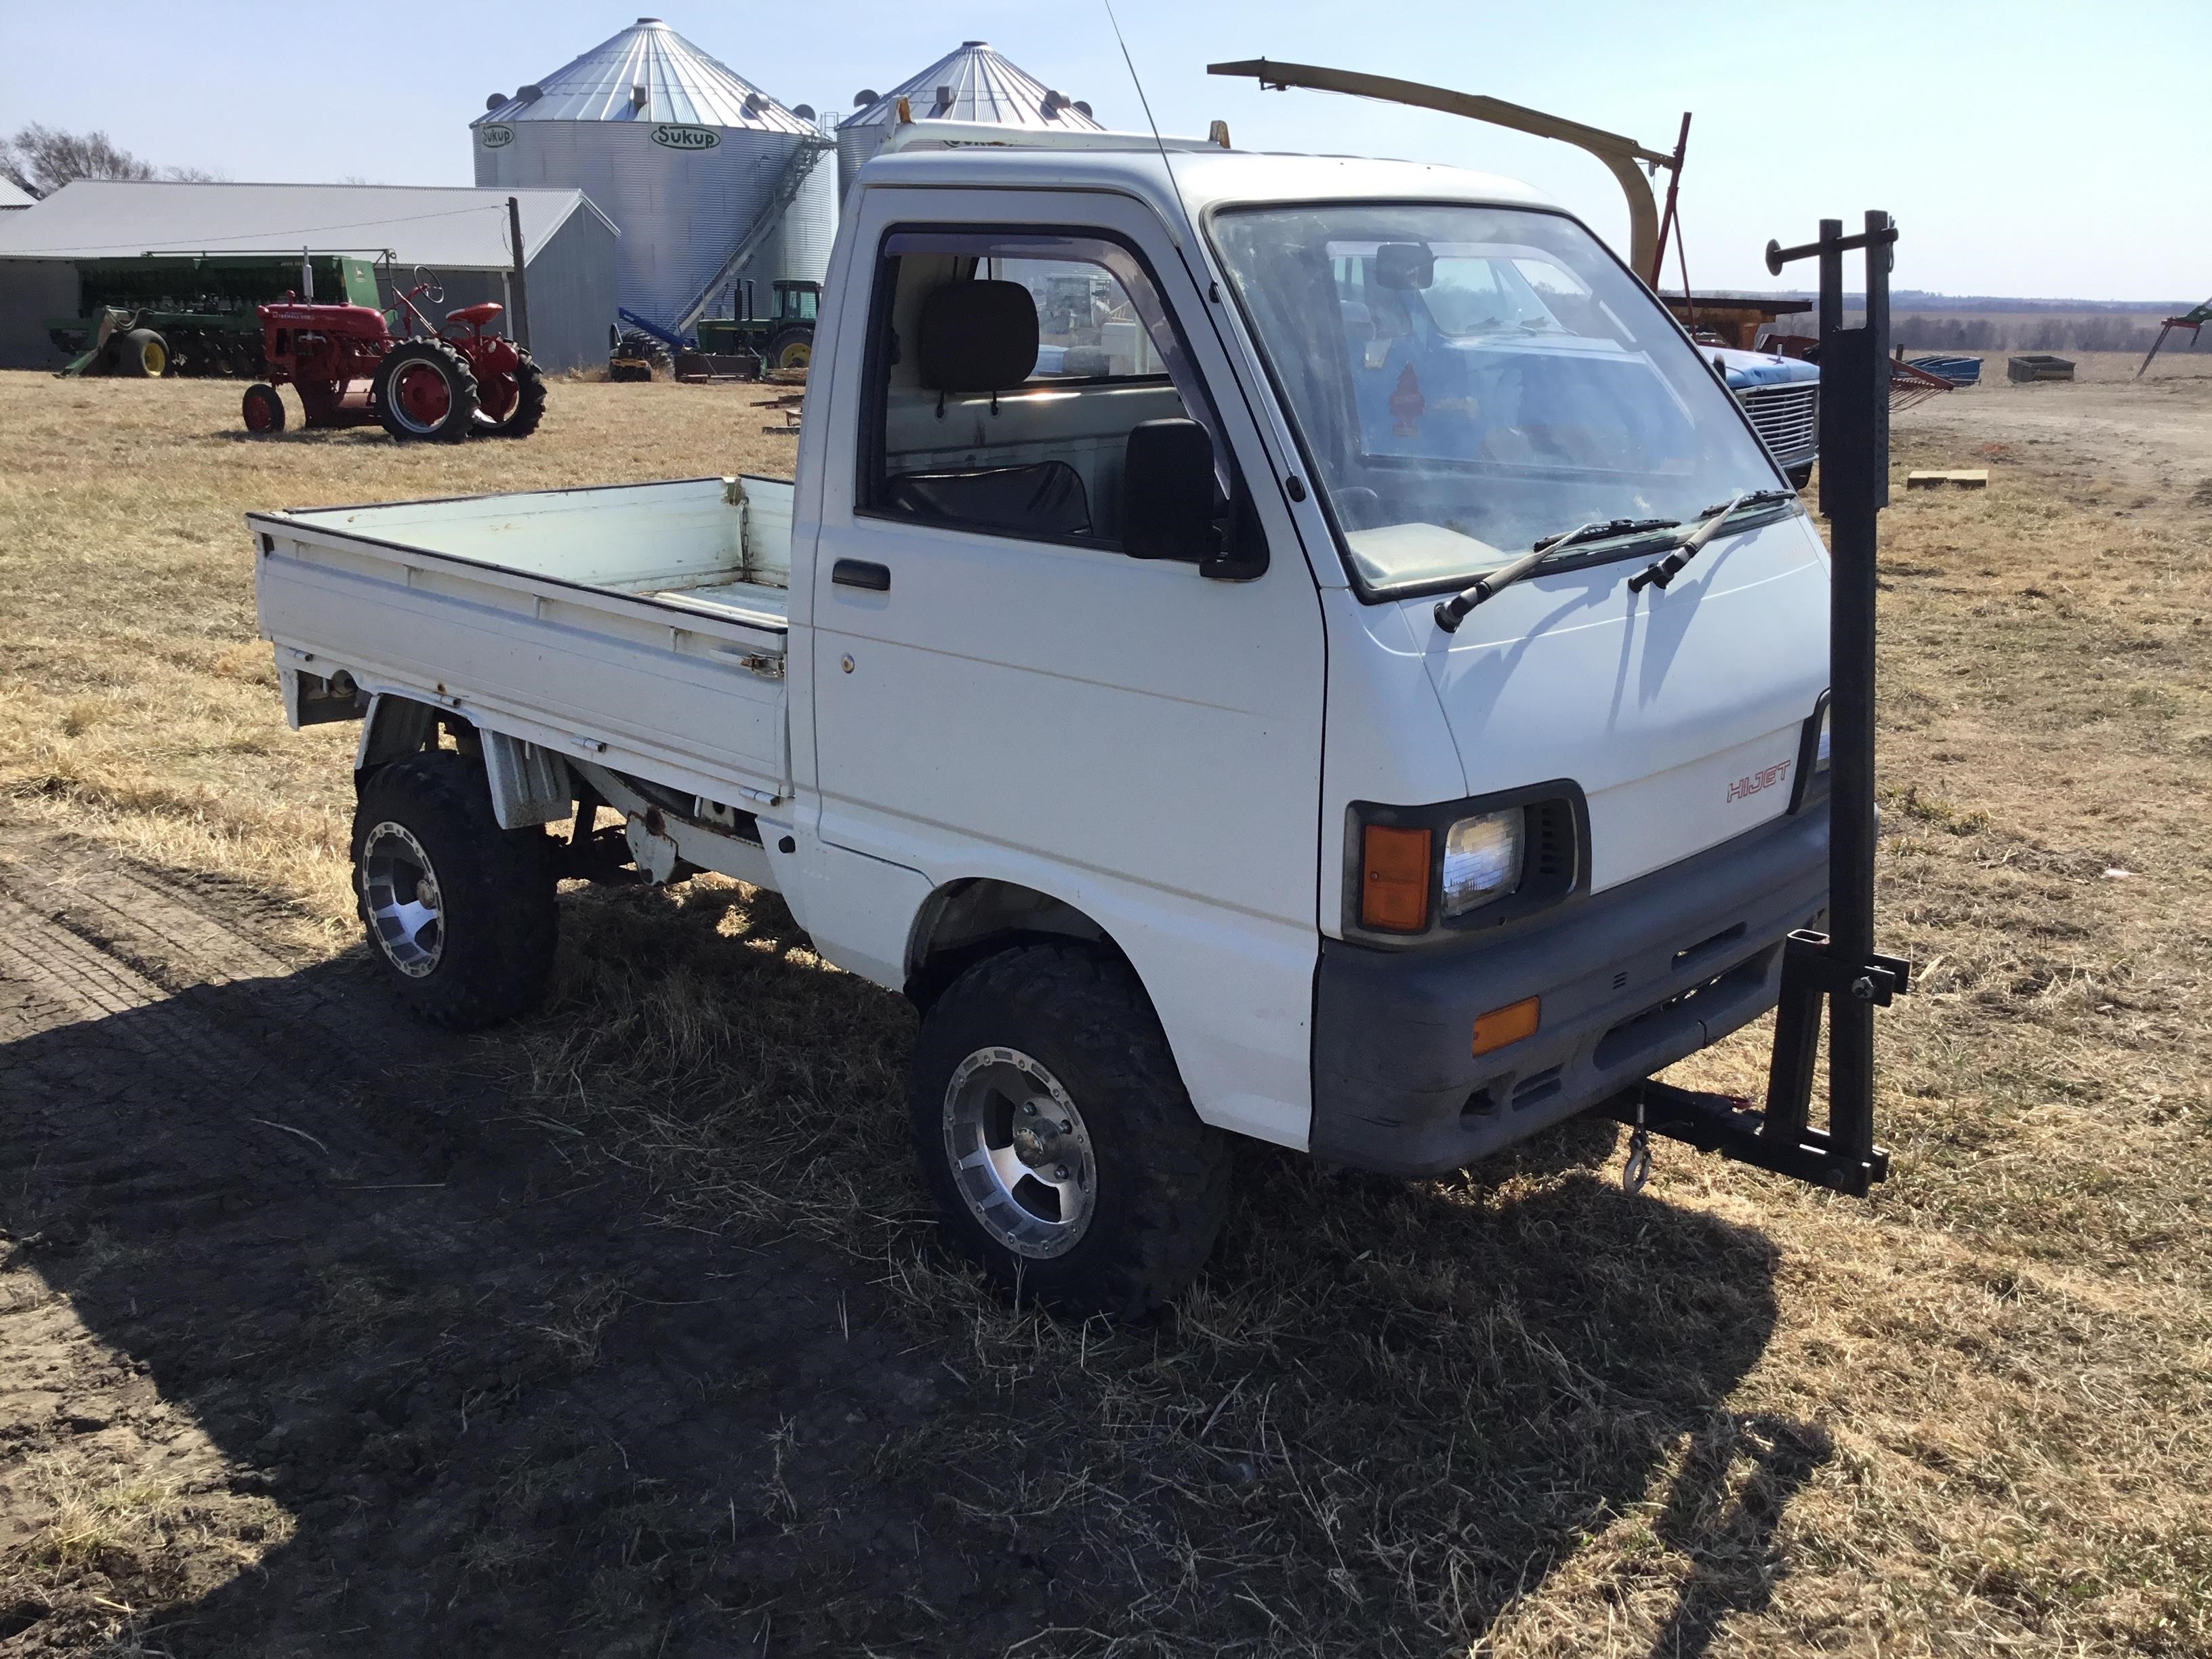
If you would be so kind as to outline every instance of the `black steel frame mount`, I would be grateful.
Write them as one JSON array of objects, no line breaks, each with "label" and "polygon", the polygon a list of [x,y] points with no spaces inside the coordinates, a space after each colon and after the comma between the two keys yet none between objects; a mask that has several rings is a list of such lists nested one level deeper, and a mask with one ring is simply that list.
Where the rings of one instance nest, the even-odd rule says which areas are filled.
[{"label": "black steel frame mount", "polygon": [[[1888,503],[1890,276],[1898,231],[1886,213],[1869,211],[1863,233],[1846,237],[1841,220],[1822,220],[1816,241],[1787,249],[1770,241],[1765,259],[1771,273],[1803,258],[1818,259],[1820,338],[1820,504],[1831,530],[1831,812],[1829,933],[1796,932],[1786,940],[1765,1109],[1757,1111],[1735,1097],[1648,1081],[1607,1103],[1610,1113],[1647,1131],[1835,1190],[1862,1196],[1888,1173],[1889,1152],[1874,1141],[1874,1011],[1911,988],[1911,964],[1875,951],[1875,726],[1877,514]],[[1861,327],[1844,327],[1844,254],[1864,251],[1866,313]],[[1823,1009],[1829,1032],[1828,1122],[1824,1130],[1808,1124]],[[1632,1172],[1650,1163],[1641,1132],[1630,1155]]]}]

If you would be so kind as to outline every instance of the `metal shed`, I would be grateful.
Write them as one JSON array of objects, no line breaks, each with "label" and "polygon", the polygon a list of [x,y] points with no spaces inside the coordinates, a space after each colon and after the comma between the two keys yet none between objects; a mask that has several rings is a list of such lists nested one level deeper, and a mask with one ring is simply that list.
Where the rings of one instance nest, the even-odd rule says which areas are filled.
[{"label": "metal shed", "polygon": [[969,40],[885,94],[866,88],[854,94],[854,111],[837,129],[838,192],[842,200],[860,167],[882,147],[897,118],[897,101],[906,99],[912,118],[981,122],[1043,131],[1103,131],[1087,104],[1048,87],[981,40]]},{"label": "metal shed", "polygon": [[76,262],[141,254],[344,252],[390,261],[380,283],[388,304],[419,264],[441,278],[448,310],[489,298],[513,307],[507,196],[518,198],[532,352],[543,366],[556,369],[604,361],[615,306],[616,227],[577,190],[80,180],[19,212],[0,215],[0,368],[59,368],[62,356],[46,335],[45,319],[74,313],[79,301]]},{"label": "metal shed", "polygon": [[0,176],[0,210],[27,209],[37,199],[9,179]]},{"label": "metal shed", "polygon": [[837,199],[834,171],[824,161],[834,143],[805,106],[788,109],[655,18],[642,18],[540,81],[487,100],[487,111],[471,124],[476,178],[479,186],[566,185],[583,189],[623,230],[617,284],[621,305],[664,326],[684,328],[745,278],[764,289],[776,277],[821,280],[834,237]]}]

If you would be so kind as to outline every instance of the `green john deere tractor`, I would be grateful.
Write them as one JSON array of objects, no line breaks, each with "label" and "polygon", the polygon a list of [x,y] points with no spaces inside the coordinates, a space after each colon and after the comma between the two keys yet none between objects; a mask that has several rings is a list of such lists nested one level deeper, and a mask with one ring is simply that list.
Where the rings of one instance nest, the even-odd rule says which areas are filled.
[{"label": "green john deere tractor", "polygon": [[[774,313],[763,318],[700,319],[696,325],[698,353],[710,359],[729,359],[744,356],[757,360],[760,374],[775,374],[802,371],[809,367],[822,287],[816,282],[778,279],[772,283]],[[678,378],[684,378],[684,364],[678,361]]]}]

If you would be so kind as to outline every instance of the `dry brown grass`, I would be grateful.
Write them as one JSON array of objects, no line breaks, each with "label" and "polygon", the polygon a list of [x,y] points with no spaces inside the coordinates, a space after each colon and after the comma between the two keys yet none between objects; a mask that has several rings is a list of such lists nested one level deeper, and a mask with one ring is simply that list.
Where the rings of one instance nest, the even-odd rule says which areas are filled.
[{"label": "dry brown grass", "polygon": [[[927,1471],[946,1507],[1051,1559],[1059,1625],[1024,1653],[2212,1653],[2211,1060],[2202,1007],[2212,945],[2212,690],[2203,669],[2212,597],[2212,464],[2118,485],[2090,462],[1972,454],[1961,399],[1942,431],[1900,422],[1899,465],[1990,464],[1986,494],[1899,495],[1885,522],[1882,939],[1923,964],[1923,988],[1883,1018],[1881,1115],[1897,1168],[1869,1203],[1834,1200],[1668,1147],[1645,1198],[1619,1194],[1613,1129],[1576,1126],[1462,1179],[1410,1185],[1347,1177],[1255,1150],[1216,1265],[1173,1316],[1143,1330],[1062,1324],[993,1300],[936,1261],[904,1152],[897,1081],[911,1022],[900,1003],[817,962],[777,900],[706,878],[667,894],[617,889],[571,896],[556,1009],[487,1054],[514,1073],[521,1109],[583,1165],[616,1159],[644,1175],[669,1217],[744,1238],[805,1233],[873,1266],[913,1328],[969,1386],[962,1407],[878,1455],[884,1478]],[[11,619],[0,695],[0,784],[10,815],[73,825],[131,856],[257,879],[291,899],[302,931],[335,948],[350,934],[343,862],[347,732],[287,735],[252,631],[245,507],[763,468],[788,451],[730,390],[562,385],[544,433],[526,445],[397,452],[376,436],[234,439],[230,387],[56,383],[0,375],[0,591]],[[1747,1085],[1760,1052],[1749,1033],[1686,1069]],[[586,1349],[614,1286],[550,1322],[549,1340]],[[794,1551],[835,1547],[835,1516],[781,1511]],[[2212,381],[2161,388],[2212,417]]]}]

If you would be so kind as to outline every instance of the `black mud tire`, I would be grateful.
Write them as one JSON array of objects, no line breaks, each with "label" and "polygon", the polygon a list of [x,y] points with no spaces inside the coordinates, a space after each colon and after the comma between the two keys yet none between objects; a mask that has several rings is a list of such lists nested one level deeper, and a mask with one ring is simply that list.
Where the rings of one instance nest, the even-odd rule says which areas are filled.
[{"label": "black mud tire", "polygon": [[[472,369],[457,349],[441,340],[418,337],[404,340],[388,351],[378,365],[371,384],[371,404],[380,425],[397,441],[459,442],[467,437],[474,426],[479,406],[478,386]],[[396,403],[396,382],[413,367],[425,367],[444,378],[447,405],[442,414],[433,418],[412,416]]]},{"label": "black mud tire", "polygon": [[[463,1032],[485,1029],[526,1012],[541,1001],[550,974],[557,936],[556,873],[550,838],[538,827],[504,830],[495,820],[482,762],[451,750],[431,750],[386,763],[362,780],[350,839],[354,890],[372,957],[416,1013],[434,1026]],[[425,854],[437,884],[441,927],[436,959],[424,972],[408,973],[380,937],[365,878],[364,854],[383,826],[397,824]]]},{"label": "black mud tire", "polygon": [[482,428],[485,434],[516,440],[531,435],[541,423],[547,404],[547,389],[544,376],[528,353],[518,347],[517,389],[516,403],[504,421],[492,421]]},{"label": "black mud tire", "polygon": [[165,378],[172,372],[173,361],[167,339],[151,328],[133,328],[114,344],[115,357],[112,373],[126,378]]},{"label": "black mud tire", "polygon": [[[925,1016],[909,1066],[908,1090],[913,1145],[941,1218],[944,1240],[1000,1285],[1066,1314],[1141,1317],[1171,1300],[1199,1273],[1212,1249],[1226,1213],[1231,1162],[1229,1137],[1197,1118],[1157,1017],[1133,971],[1117,957],[1086,945],[1049,943],[1018,947],[976,963],[946,989]],[[1097,1198],[1087,1230],[1066,1253],[1042,1259],[1022,1255],[983,1227],[960,1190],[946,1140],[947,1095],[961,1063],[981,1048],[1008,1046],[1036,1058],[1059,1080],[1083,1117],[1096,1161]]]},{"label": "black mud tire", "polygon": [[287,413],[280,394],[275,386],[258,381],[246,389],[241,400],[241,415],[243,424],[249,434],[258,437],[283,433],[287,424]]},{"label": "black mud tire", "polygon": [[764,372],[777,374],[797,373],[809,368],[815,330],[811,325],[793,325],[778,331],[769,341],[763,360]]}]

